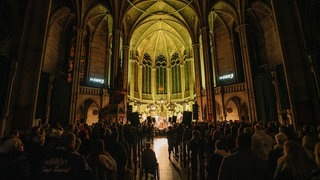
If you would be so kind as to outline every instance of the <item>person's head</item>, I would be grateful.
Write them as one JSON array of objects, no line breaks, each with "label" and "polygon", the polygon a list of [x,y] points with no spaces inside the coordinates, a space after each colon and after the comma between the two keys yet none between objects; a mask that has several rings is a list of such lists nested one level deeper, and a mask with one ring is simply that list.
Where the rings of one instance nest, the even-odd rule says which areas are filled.
[{"label": "person's head", "polygon": [[146,146],[145,144],[146,148],[147,149],[151,149],[151,143],[150,142],[146,142]]},{"label": "person's head", "polygon": [[20,134],[18,130],[14,130],[10,132],[9,135],[10,138],[19,138],[20,136]]},{"label": "person's head", "polygon": [[61,145],[62,145],[67,147],[71,149],[72,150],[74,150],[75,145],[76,141],[76,136],[71,132],[67,131],[63,133],[62,133],[61,137],[60,135]]},{"label": "person's head", "polygon": [[305,149],[310,151],[314,151],[315,143],[315,142],[314,138],[308,135],[304,135],[302,139],[302,145]]},{"label": "person's head", "polygon": [[287,135],[281,132],[279,132],[279,133],[275,135],[275,140],[277,144],[283,146],[283,145],[288,139]]},{"label": "person's head", "polygon": [[215,150],[225,150],[226,148],[224,142],[220,140],[217,140],[215,143]]},{"label": "person's head", "polygon": [[80,139],[85,140],[83,139],[88,139],[89,137],[88,131],[85,129],[79,131],[79,135],[78,135]]},{"label": "person's head", "polygon": [[99,154],[104,152],[105,151],[104,142],[102,139],[98,139],[94,141],[93,140],[92,146],[92,150],[91,152],[95,154]]},{"label": "person's head", "polygon": [[251,135],[247,134],[239,134],[236,139],[236,144],[237,148],[250,148],[251,146]]},{"label": "person's head", "polygon": [[193,130],[192,133],[192,137],[196,139],[198,139],[202,136],[201,135],[200,131],[196,130]]},{"label": "person's head", "polygon": [[254,126],[255,133],[257,131],[263,130],[263,128],[262,124],[258,123]]},{"label": "person's head", "polygon": [[0,153],[4,153],[17,152],[23,152],[24,150],[24,146],[20,139],[18,138],[12,138],[7,140],[1,145],[0,149]]},{"label": "person's head", "polygon": [[284,144],[284,151],[283,151],[285,156],[289,156],[293,157],[298,155],[302,152],[305,152],[302,146],[297,142],[291,140],[287,140]]}]

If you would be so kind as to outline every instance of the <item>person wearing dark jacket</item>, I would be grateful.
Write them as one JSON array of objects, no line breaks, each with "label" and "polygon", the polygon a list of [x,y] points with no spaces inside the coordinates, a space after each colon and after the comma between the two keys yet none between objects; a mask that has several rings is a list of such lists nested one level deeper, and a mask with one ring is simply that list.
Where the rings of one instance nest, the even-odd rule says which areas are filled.
[{"label": "person wearing dark jacket", "polygon": [[207,179],[210,180],[214,180],[218,179],[219,169],[222,161],[224,157],[225,157],[231,154],[225,151],[226,147],[224,142],[220,140],[217,140],[215,144],[215,148],[214,152],[210,157],[206,166],[206,168],[208,175]]},{"label": "person wearing dark jacket", "polygon": [[239,134],[236,140],[237,151],[233,154],[223,159],[219,172],[219,180],[267,180],[272,179],[267,162],[257,158],[251,150],[251,136],[247,134]]},{"label": "person wearing dark jacket", "polygon": [[24,152],[24,146],[20,139],[17,137],[13,137],[13,138],[6,140],[0,147],[0,179],[3,180],[29,180],[30,178],[30,164],[27,157]]},{"label": "person wearing dark jacket", "polygon": [[78,153],[74,152],[74,148],[76,137],[73,133],[69,132],[64,132],[60,137],[60,142],[54,151],[45,156],[41,164],[41,179],[52,180],[71,180],[88,179],[92,179],[92,173],[89,167],[85,158]]},{"label": "person wearing dark jacket", "polygon": [[151,148],[151,145],[148,141],[145,146],[146,146],[146,148],[142,153],[142,164],[145,174],[149,173],[154,174],[155,174],[158,168],[158,164],[157,159],[155,153]]}]

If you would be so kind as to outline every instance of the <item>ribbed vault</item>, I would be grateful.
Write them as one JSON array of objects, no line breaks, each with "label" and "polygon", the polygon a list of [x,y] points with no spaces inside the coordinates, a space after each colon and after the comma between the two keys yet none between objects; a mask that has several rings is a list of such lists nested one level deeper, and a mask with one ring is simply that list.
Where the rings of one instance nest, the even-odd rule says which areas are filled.
[{"label": "ribbed vault", "polygon": [[181,54],[187,49],[191,47],[191,36],[190,29],[191,25],[198,21],[195,12],[191,7],[192,0],[178,0],[174,1],[166,0],[155,0],[139,1],[127,0],[130,4],[129,8],[126,15],[124,28],[126,26],[125,33],[130,40],[130,44],[131,50],[138,53],[141,57],[145,52],[151,55],[153,60],[160,55],[164,55],[168,60],[175,51]]}]

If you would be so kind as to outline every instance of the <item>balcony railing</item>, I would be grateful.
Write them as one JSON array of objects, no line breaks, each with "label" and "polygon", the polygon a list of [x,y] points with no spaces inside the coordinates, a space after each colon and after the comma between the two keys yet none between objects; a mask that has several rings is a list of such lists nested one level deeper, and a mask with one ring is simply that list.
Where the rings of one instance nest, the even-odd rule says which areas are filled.
[{"label": "balcony railing", "polygon": [[223,90],[224,93],[228,93],[241,92],[246,90],[245,85],[245,83],[239,83],[241,84],[236,84],[225,86],[220,86],[215,88],[215,95],[221,94],[222,90]]},{"label": "balcony railing", "polygon": [[101,94],[101,89],[99,88],[90,87],[80,86],[80,94],[87,95],[91,95],[100,96]]}]

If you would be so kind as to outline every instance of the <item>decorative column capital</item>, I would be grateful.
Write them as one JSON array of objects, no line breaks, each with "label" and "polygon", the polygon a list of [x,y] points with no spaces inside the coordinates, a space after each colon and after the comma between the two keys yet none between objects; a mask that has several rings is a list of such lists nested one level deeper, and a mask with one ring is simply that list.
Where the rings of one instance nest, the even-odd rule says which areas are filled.
[{"label": "decorative column capital", "polygon": [[129,50],[130,48],[130,46],[128,45],[123,45],[122,48],[126,50]]},{"label": "decorative column capital", "polygon": [[208,26],[204,26],[200,28],[200,32],[207,31],[209,29]]},{"label": "decorative column capital", "polygon": [[193,46],[191,47],[196,48],[200,48],[200,44],[199,43],[195,43],[191,45]]},{"label": "decorative column capital", "polygon": [[241,24],[237,25],[237,27],[235,29],[236,32],[244,31],[245,29],[248,25],[249,24]]},{"label": "decorative column capital", "polygon": [[87,36],[87,31],[85,29],[79,28],[75,26],[73,26],[73,31],[74,31],[80,34],[85,36],[86,34]]}]

